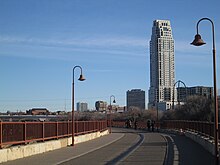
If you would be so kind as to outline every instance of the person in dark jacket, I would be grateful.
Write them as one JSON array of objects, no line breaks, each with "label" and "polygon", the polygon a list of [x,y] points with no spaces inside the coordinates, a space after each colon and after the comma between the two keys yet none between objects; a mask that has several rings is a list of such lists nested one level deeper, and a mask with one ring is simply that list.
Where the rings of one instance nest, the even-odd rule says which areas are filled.
[{"label": "person in dark jacket", "polygon": [[148,119],[147,124],[148,131],[150,131],[151,123],[150,119],[149,121]]},{"label": "person in dark jacket", "polygon": [[135,131],[137,128],[137,120],[135,120],[134,125]]},{"label": "person in dark jacket", "polygon": [[154,132],[154,128],[155,122],[154,120],[151,122],[152,132]]}]

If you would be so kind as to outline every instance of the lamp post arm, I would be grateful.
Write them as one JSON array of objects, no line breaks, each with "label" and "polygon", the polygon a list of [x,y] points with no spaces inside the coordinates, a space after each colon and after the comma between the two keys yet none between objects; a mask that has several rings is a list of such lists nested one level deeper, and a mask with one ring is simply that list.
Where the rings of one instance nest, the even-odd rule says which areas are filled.
[{"label": "lamp post arm", "polygon": [[116,96],[112,95],[110,97],[110,107],[111,105],[111,98],[113,97],[115,101],[115,97]]},{"label": "lamp post arm", "polygon": [[76,68],[80,68],[81,74],[82,76],[82,67],[80,66],[75,66],[73,69],[73,85],[74,83],[74,72]]},{"label": "lamp post arm", "polygon": [[199,23],[204,20],[208,20],[212,25],[212,31],[213,45],[213,50],[215,50],[215,35],[214,24],[212,20],[208,18],[204,18],[200,19],[197,23],[196,27],[197,31],[197,34],[199,34]]},{"label": "lamp post arm", "polygon": [[[174,93],[175,89],[176,84],[178,84],[178,89],[180,87],[180,83],[182,83],[184,85],[185,89],[185,95],[186,93],[186,86],[184,82],[180,80],[179,80],[175,82],[173,88],[173,92],[172,105],[173,110],[174,108],[174,98],[175,94],[174,96],[175,91]],[[177,93],[177,100],[179,104],[179,100],[178,91]]]},{"label": "lamp post arm", "polygon": [[72,83],[72,105],[73,103],[72,107],[72,111],[74,111],[74,72],[76,68],[80,68],[81,74],[82,76],[82,67],[80,66],[75,66],[72,71],[73,72]]}]

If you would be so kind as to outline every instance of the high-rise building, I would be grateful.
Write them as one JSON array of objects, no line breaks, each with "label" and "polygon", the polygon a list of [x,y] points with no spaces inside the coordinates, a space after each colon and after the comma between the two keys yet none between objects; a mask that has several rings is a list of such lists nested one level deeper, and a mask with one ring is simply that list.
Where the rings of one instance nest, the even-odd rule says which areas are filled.
[{"label": "high-rise building", "polygon": [[128,110],[132,108],[133,107],[139,108],[141,110],[145,110],[145,91],[144,91],[140,89],[132,89],[131,91],[127,91],[127,108]]},{"label": "high-rise building", "polygon": [[88,111],[88,104],[86,103],[77,102],[77,111],[81,112]]},{"label": "high-rise building", "polygon": [[174,57],[174,38],[173,40],[171,25],[169,20],[156,20],[153,22],[152,33],[150,43],[150,88],[148,93],[149,97],[148,109],[149,108],[157,108],[161,110],[166,110],[171,108],[172,104],[173,96],[176,97],[176,93],[174,88],[173,87],[175,83]]}]

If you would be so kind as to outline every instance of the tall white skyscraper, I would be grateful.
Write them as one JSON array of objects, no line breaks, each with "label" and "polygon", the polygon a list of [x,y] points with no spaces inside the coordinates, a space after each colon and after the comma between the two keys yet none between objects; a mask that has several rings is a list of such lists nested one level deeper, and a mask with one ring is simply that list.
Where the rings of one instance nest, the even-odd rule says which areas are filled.
[{"label": "tall white skyscraper", "polygon": [[157,108],[161,110],[166,110],[171,108],[172,104],[173,96],[175,97],[174,87],[175,81],[174,58],[174,43],[170,21],[166,20],[156,20],[153,22],[152,33],[150,43],[150,88],[148,93],[149,95],[149,99],[148,108]]}]

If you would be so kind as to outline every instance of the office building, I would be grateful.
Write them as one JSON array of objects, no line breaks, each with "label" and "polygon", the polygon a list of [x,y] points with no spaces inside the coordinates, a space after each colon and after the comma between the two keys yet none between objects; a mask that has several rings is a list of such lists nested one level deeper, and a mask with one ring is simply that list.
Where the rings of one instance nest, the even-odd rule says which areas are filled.
[{"label": "office building", "polygon": [[97,111],[106,111],[107,109],[107,102],[103,101],[96,101],[95,106]]},{"label": "office building", "polygon": [[171,108],[172,104],[173,96],[176,97],[176,93],[174,88],[173,87],[175,83],[174,57],[174,38],[173,40],[171,25],[169,20],[156,20],[153,22],[152,33],[150,43],[150,87],[148,93],[149,97],[147,98],[149,99],[148,108],[157,108],[160,110],[166,110]]},{"label": "office building", "polygon": [[139,108],[141,110],[145,110],[145,91],[144,91],[140,89],[132,89],[130,92],[128,89],[127,94],[127,109],[130,110],[133,108]]},{"label": "office building", "polygon": [[88,111],[88,105],[89,104],[85,103],[81,102],[83,103],[79,102],[77,104],[77,111],[80,112]]},{"label": "office building", "polygon": [[213,87],[197,86],[193,86],[195,87],[178,87],[177,90],[177,100],[180,101],[180,102],[185,100],[186,98],[186,97],[195,95],[199,96],[203,96],[209,99],[211,99],[213,96]]}]

